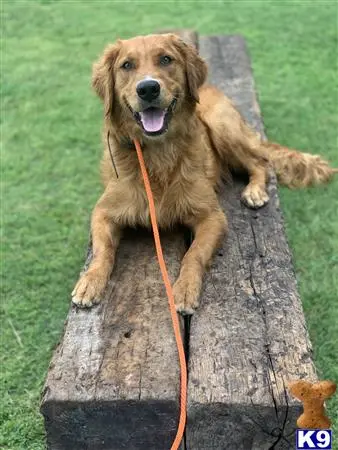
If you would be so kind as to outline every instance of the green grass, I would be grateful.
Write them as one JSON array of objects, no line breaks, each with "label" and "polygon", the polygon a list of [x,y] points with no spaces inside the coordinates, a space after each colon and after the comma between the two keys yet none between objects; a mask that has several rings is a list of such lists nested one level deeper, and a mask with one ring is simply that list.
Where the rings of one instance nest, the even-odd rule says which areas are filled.
[{"label": "green grass", "polygon": [[[2,71],[2,210],[3,239],[2,254],[2,348],[1,383],[2,416],[0,434],[0,448],[15,450],[39,450],[44,448],[42,420],[38,412],[39,395],[53,348],[59,338],[69,305],[70,293],[83,261],[88,233],[89,213],[99,194],[98,165],[100,153],[101,106],[89,89],[91,64],[108,41],[164,27],[194,27],[204,34],[241,33],[246,37],[251,54],[260,101],[268,137],[284,144],[324,155],[338,167],[337,136],[338,123],[337,56],[337,2],[291,1],[170,2],[33,1],[5,1],[3,9]],[[330,185],[316,190],[290,192],[282,189],[281,197],[290,245],[293,251],[298,280],[319,373],[322,378],[338,380],[337,346],[338,334],[338,185],[336,181]],[[338,396],[329,403],[329,410],[338,436]]]}]

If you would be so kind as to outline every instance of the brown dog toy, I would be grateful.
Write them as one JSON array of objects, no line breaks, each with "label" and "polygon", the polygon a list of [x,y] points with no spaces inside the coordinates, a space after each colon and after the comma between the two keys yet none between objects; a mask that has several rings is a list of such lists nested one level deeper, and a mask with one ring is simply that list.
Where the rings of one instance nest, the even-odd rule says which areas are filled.
[{"label": "brown dog toy", "polygon": [[331,425],[331,421],[325,414],[324,401],[332,396],[336,390],[336,384],[330,381],[322,381],[314,383],[303,380],[291,382],[288,385],[289,390],[292,395],[303,403],[303,412],[297,421],[297,425],[299,428],[310,429],[328,429]]}]

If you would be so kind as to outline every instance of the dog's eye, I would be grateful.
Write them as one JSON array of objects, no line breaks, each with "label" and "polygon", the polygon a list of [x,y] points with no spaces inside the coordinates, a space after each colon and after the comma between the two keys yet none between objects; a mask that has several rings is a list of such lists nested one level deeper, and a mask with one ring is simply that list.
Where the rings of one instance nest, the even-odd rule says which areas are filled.
[{"label": "dog's eye", "polygon": [[127,71],[132,69],[134,66],[132,62],[130,61],[125,61],[121,66],[121,68]]},{"label": "dog's eye", "polygon": [[167,55],[165,55],[160,57],[160,64],[165,66],[168,65],[172,62],[172,58],[169,56]]}]

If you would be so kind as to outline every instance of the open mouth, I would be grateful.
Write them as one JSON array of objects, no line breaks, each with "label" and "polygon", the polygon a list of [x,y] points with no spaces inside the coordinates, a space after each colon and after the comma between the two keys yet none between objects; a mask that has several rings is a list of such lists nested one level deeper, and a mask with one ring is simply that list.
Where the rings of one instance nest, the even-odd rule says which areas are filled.
[{"label": "open mouth", "polygon": [[135,119],[139,123],[143,130],[146,135],[151,136],[158,136],[166,132],[171,118],[173,110],[176,104],[177,100],[175,97],[168,108],[163,109],[156,107],[151,107],[147,108],[142,111],[138,112],[132,111]]}]

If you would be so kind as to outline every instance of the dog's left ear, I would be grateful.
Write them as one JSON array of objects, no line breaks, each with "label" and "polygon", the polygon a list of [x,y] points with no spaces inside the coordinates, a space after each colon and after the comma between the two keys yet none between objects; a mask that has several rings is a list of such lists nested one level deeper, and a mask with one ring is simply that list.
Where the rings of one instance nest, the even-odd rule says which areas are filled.
[{"label": "dog's left ear", "polygon": [[206,62],[198,55],[196,48],[186,43],[180,38],[173,34],[172,37],[175,45],[182,54],[185,61],[185,68],[186,72],[187,84],[189,91],[190,95],[194,102],[199,102],[199,88],[203,85],[207,78],[208,71]]},{"label": "dog's left ear", "polygon": [[103,54],[98,61],[93,64],[92,77],[92,86],[95,91],[100,98],[104,101],[105,109],[106,116],[111,110],[113,102],[114,90],[114,64],[119,52],[120,46],[120,40],[115,44],[111,44],[107,46]]}]

